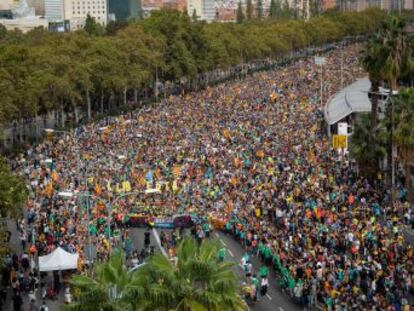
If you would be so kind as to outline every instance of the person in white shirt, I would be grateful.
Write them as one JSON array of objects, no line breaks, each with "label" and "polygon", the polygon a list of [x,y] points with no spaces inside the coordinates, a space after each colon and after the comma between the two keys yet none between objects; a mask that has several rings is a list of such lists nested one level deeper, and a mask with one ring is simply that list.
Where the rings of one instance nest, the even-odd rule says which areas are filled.
[{"label": "person in white shirt", "polygon": [[41,307],[40,306],[40,311],[49,311],[49,308],[47,306],[45,301],[43,301]]}]

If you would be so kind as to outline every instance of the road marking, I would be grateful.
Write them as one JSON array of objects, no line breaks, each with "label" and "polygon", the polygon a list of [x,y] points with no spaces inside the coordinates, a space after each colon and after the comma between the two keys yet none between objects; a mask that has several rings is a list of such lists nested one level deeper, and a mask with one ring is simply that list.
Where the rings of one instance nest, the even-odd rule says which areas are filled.
[{"label": "road marking", "polygon": [[270,300],[272,300],[272,297],[267,293],[266,292],[266,297]]},{"label": "road marking", "polygon": [[234,257],[234,256],[230,249],[228,249],[229,254],[233,257]]},{"label": "road marking", "polygon": [[221,238],[219,239],[221,243],[225,246],[227,245],[225,243]]},{"label": "road marking", "polygon": [[152,230],[152,231],[156,241],[163,255],[168,259],[169,259],[169,257],[167,253],[163,247],[162,247],[159,235],[158,234],[158,233],[154,227]]},{"label": "road marking", "polygon": [[284,311],[284,309],[282,307],[278,307],[279,311]]}]

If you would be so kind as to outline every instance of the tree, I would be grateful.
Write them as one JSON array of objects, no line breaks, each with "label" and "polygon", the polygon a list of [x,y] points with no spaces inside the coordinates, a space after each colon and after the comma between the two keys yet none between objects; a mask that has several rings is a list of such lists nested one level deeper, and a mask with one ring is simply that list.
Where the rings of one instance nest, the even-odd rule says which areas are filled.
[{"label": "tree", "polygon": [[251,20],[253,16],[253,9],[252,0],[246,0],[246,18],[247,20]]},{"label": "tree", "polygon": [[383,69],[383,65],[385,60],[384,49],[382,48],[381,39],[378,35],[376,35],[369,39],[367,43],[364,47],[362,51],[360,61],[364,68],[368,73],[371,84],[371,118],[370,122],[372,127],[375,127],[377,123],[377,119],[379,95],[379,88],[384,77]]},{"label": "tree", "polygon": [[238,4],[236,16],[236,22],[239,24],[243,23],[243,22],[245,18],[241,2],[238,3]]},{"label": "tree", "polygon": [[[391,96],[393,90],[398,90],[398,79],[405,73],[412,69],[410,39],[406,29],[406,22],[395,16],[389,15],[385,19],[380,28],[379,35],[382,41],[381,48],[384,62],[383,65],[383,76],[389,87]],[[388,163],[393,164],[393,130],[394,116],[392,104],[387,107],[388,128],[390,133],[389,138],[390,138],[388,146]]]},{"label": "tree", "polygon": [[26,199],[27,195],[27,190],[25,186],[24,181],[18,176],[12,173],[12,172],[4,159],[0,158],[0,217],[3,218],[9,217],[14,218],[19,218],[22,214],[22,206]]},{"label": "tree", "polygon": [[84,30],[90,35],[94,36],[98,36],[103,34],[103,28],[101,25],[96,22],[95,18],[91,17],[88,13],[85,23]]},{"label": "tree", "polygon": [[[375,128],[372,128],[370,122],[370,115],[366,113],[362,113],[357,116],[354,125],[354,130],[351,138],[350,151],[352,157],[357,161],[359,169],[362,175],[372,180],[376,178],[380,161],[383,159],[386,154],[387,133],[386,128],[382,122],[377,124]],[[374,144],[369,141],[368,137],[375,137],[376,141]]]},{"label": "tree", "polygon": [[114,249],[108,262],[95,263],[93,277],[82,275],[73,275],[70,281],[71,285],[75,288],[74,293],[75,302],[68,305],[63,306],[63,310],[74,311],[89,311],[102,310],[119,311],[123,310],[128,311],[137,310],[132,306],[138,302],[138,295],[139,289],[134,286],[133,281],[134,273],[129,273],[126,267],[125,260],[123,252],[119,249]]},{"label": "tree", "polygon": [[110,21],[106,27],[106,35],[115,36],[119,30],[121,30],[127,27],[128,27],[128,23],[129,22],[120,20],[120,21]]},{"label": "tree", "polygon": [[202,310],[218,311],[222,310],[229,311],[241,311],[247,309],[246,304],[240,296],[238,290],[238,282],[237,278],[232,270],[233,263],[227,262],[218,262],[217,255],[220,247],[217,241],[205,241],[199,246],[193,238],[187,236],[179,245],[177,251],[177,263],[175,264],[171,261],[160,254],[156,254],[149,260],[148,264],[136,273],[136,278],[142,280],[146,280],[146,294],[147,300],[153,304],[152,310],[175,310],[179,311]]},{"label": "tree", "polygon": [[[395,124],[395,129],[394,136],[395,142],[398,148],[398,153],[406,172],[410,173],[409,167],[414,165],[414,92],[414,88],[409,88],[407,89],[401,89],[397,97],[393,99],[395,107],[395,116],[394,120]],[[406,179],[407,188],[410,189],[412,185],[408,175]]]},{"label": "tree", "polygon": [[1,41],[6,38],[8,32],[6,28],[3,24],[0,24],[0,41]]},{"label": "tree", "polygon": [[269,15],[271,18],[272,19],[276,19],[278,14],[276,2],[275,0],[271,0],[270,4]]},{"label": "tree", "polygon": [[384,72],[384,76],[391,90],[397,90],[398,86],[397,82],[404,72],[406,72],[412,69],[411,50],[409,41],[410,39],[406,29],[406,25],[405,21],[393,15],[389,15],[383,23],[379,32],[382,39],[382,43],[383,52],[385,55]]},{"label": "tree", "polygon": [[198,18],[197,13],[195,7],[192,13],[192,21],[195,22],[199,19]]},{"label": "tree", "polygon": [[257,8],[256,6],[257,13],[257,17],[258,19],[262,19],[263,17],[263,4],[262,0],[257,0]]},{"label": "tree", "polygon": [[118,249],[114,249],[108,262],[95,264],[93,277],[78,275],[73,276],[70,282],[75,288],[75,303],[65,306],[65,310],[109,310],[113,311],[122,310],[135,310],[139,311],[164,310],[188,311],[192,310],[231,311],[243,311],[247,309],[245,304],[238,291],[238,280],[232,270],[233,263],[218,261],[217,256],[220,247],[217,241],[205,241],[199,246],[194,239],[187,237],[178,245],[177,256],[177,263],[175,264],[159,253],[152,256],[144,266],[132,272],[127,272],[123,253]]},{"label": "tree", "polygon": [[[3,158],[0,158],[0,218],[10,218],[17,219],[22,216],[23,206],[27,196],[27,191],[23,179],[13,173]],[[2,224],[0,227],[0,266],[3,261],[4,256],[10,251],[9,246],[9,240],[10,236],[6,233],[6,229]]]}]

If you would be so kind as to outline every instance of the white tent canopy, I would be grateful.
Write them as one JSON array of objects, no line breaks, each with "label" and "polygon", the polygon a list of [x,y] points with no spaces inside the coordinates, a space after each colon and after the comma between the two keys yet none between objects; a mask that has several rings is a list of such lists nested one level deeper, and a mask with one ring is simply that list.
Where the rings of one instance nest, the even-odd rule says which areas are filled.
[{"label": "white tent canopy", "polygon": [[368,94],[370,90],[371,86],[371,82],[367,77],[362,79],[358,79],[357,81],[346,87],[341,91],[330,98],[330,99],[325,107],[325,119],[329,125],[334,124],[341,120],[347,116],[355,112],[369,112],[371,109],[371,103]]},{"label": "white tent canopy", "polygon": [[45,256],[39,256],[39,270],[43,272],[77,269],[78,263],[78,254],[72,254],[66,251],[59,247],[51,253]]}]

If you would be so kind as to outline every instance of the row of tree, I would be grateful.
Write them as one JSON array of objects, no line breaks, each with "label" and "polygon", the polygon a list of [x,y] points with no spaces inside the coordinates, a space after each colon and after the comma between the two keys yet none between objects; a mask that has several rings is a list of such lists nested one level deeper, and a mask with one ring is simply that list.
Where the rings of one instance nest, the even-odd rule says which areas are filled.
[{"label": "row of tree", "polygon": [[123,253],[118,249],[114,250],[109,261],[95,264],[92,276],[78,275],[73,276],[71,283],[74,289],[75,302],[63,307],[63,310],[78,311],[110,310],[135,311],[171,310],[184,311],[196,310],[227,311],[242,311],[247,310],[247,306],[239,294],[240,290],[237,279],[232,269],[234,263],[219,261],[218,254],[220,247],[218,241],[206,240],[199,246],[193,238],[187,236],[177,247],[177,261],[173,262],[159,253],[152,256],[146,264],[134,271],[128,271]]},{"label": "row of tree", "polygon": [[125,104],[128,99],[137,102],[139,93],[152,91],[155,81],[177,81],[181,78],[194,79],[198,74],[216,69],[225,70],[238,64],[265,58],[277,58],[293,50],[313,45],[321,45],[348,36],[370,33],[376,30],[385,14],[377,10],[370,10],[360,13],[330,14],[313,18],[306,22],[302,20],[275,20],[255,21],[241,24],[193,22],[187,14],[176,11],[161,10],[153,13],[151,17],[145,20],[111,27],[106,34],[102,34],[89,22],[85,31],[63,34],[50,33],[38,28],[26,34],[15,31],[7,31],[0,26],[0,88],[2,92],[0,99],[0,124],[16,120],[26,120],[49,111],[73,111],[77,119],[77,111],[87,111],[88,119],[95,113],[101,113],[117,105]]},{"label": "row of tree", "polygon": [[[414,39],[405,20],[395,16],[389,15],[378,30],[367,42],[360,58],[362,64],[368,73],[371,84],[370,96],[372,105],[370,114],[360,115],[357,120],[352,138],[351,152],[358,162],[362,173],[371,179],[377,179],[382,160],[388,155],[388,168],[391,168],[392,158],[392,146],[396,145],[398,149],[398,156],[401,163],[409,173],[409,166],[414,164],[414,90],[412,86],[412,75],[414,68]],[[380,115],[381,100],[385,106]],[[387,90],[385,95],[380,86]]]}]

